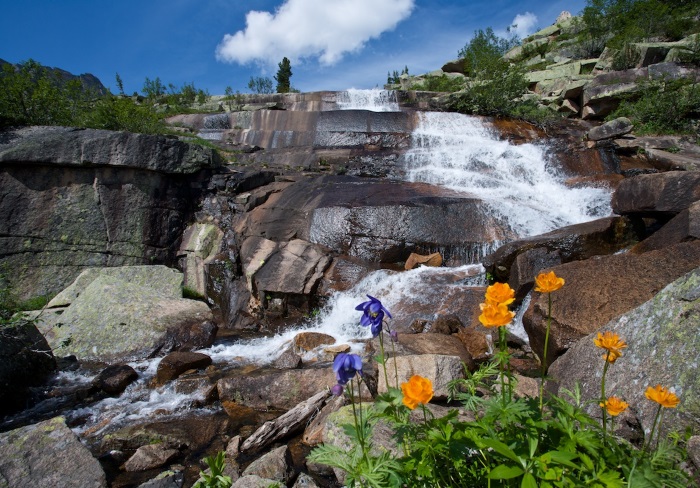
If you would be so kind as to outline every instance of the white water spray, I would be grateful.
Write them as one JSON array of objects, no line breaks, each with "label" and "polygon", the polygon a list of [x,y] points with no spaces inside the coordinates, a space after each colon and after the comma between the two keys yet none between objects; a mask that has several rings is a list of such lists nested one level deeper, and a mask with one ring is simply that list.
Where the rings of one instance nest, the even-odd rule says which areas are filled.
[{"label": "white water spray", "polygon": [[610,190],[602,188],[570,188],[564,185],[562,175],[549,163],[544,147],[532,144],[515,145],[499,139],[486,129],[479,118],[453,113],[424,112],[419,114],[419,123],[412,136],[412,149],[404,156],[410,180],[424,182],[471,194],[482,198],[492,213],[505,223],[519,237],[541,234],[563,226],[583,222],[610,215]]},{"label": "white water spray", "polygon": [[370,90],[349,89],[343,92],[339,92],[336,97],[336,105],[342,110],[367,110],[377,112],[395,112],[399,111],[399,107],[395,91],[374,89]]}]

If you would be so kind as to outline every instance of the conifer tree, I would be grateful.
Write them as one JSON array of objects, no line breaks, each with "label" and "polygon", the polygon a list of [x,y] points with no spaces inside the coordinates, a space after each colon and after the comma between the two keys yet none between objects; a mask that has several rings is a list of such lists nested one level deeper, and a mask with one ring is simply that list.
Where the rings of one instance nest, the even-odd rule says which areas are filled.
[{"label": "conifer tree", "polygon": [[279,68],[277,73],[274,78],[277,82],[277,87],[276,89],[277,93],[287,93],[291,91],[290,79],[292,75],[291,64],[288,58],[284,57],[282,61],[278,65]]}]

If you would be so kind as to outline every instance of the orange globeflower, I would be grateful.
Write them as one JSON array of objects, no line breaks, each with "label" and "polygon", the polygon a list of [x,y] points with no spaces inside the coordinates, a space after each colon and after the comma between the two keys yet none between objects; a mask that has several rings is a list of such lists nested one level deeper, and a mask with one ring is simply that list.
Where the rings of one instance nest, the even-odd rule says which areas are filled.
[{"label": "orange globeflower", "polygon": [[515,291],[506,283],[497,282],[487,288],[485,298],[487,303],[502,304],[508,305],[515,300]]},{"label": "orange globeflower", "polygon": [[403,403],[411,410],[415,409],[419,403],[426,404],[432,399],[434,393],[431,381],[428,379],[414,374],[409,381],[401,384],[401,388],[403,395]]},{"label": "orange globeflower", "polygon": [[620,414],[624,411],[629,407],[628,403],[614,396],[610,396],[604,403],[602,401],[599,405],[605,408],[608,414],[614,417]]},{"label": "orange globeflower", "polygon": [[668,408],[676,408],[680,401],[678,397],[667,389],[658,384],[653,389],[651,386],[647,387],[645,394],[646,398],[660,404],[662,406]]},{"label": "orange globeflower", "polygon": [[608,331],[601,334],[600,331],[594,341],[595,346],[599,347],[609,352],[602,357],[612,364],[619,358],[623,355],[621,349],[628,347],[624,341],[620,339],[619,335]]},{"label": "orange globeflower", "polygon": [[563,278],[557,277],[553,270],[548,273],[540,273],[535,279],[536,286],[534,291],[545,293],[550,293],[559,289],[565,284],[565,280]]},{"label": "orange globeflower", "polygon": [[481,303],[480,306],[482,313],[479,317],[479,321],[486,327],[499,327],[508,325],[512,320],[516,313],[508,311],[508,306],[505,304],[495,304],[491,302]]}]

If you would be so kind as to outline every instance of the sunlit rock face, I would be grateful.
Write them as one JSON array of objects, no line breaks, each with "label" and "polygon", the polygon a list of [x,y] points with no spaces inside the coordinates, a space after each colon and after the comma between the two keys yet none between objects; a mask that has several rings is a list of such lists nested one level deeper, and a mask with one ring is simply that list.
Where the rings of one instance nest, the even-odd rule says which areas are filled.
[{"label": "sunlit rock face", "polygon": [[212,150],[165,137],[100,130],[85,130],[60,127],[31,127],[2,133],[0,140],[0,227],[0,263],[17,272],[10,273],[11,284],[21,298],[56,293],[65,287],[86,267],[173,263],[186,222],[193,211],[209,170],[219,164],[219,159]]},{"label": "sunlit rock face", "polygon": [[458,262],[475,260],[483,249],[512,236],[481,206],[479,198],[426,184],[339,176],[324,176],[319,178],[302,180],[271,196],[266,203],[251,211],[240,224],[239,231],[244,237],[257,236],[276,241],[298,238],[327,247],[337,252],[370,261],[389,263],[404,261],[411,252],[427,252],[441,251],[447,260]]}]

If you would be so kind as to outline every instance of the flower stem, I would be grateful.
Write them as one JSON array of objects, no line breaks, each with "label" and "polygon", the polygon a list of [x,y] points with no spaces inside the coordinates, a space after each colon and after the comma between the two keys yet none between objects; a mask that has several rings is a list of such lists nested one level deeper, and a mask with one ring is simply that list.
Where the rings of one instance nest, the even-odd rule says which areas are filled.
[{"label": "flower stem", "polygon": [[395,372],[395,388],[399,390],[398,372],[397,361],[396,357],[397,358],[395,350],[395,345],[393,340],[391,341],[392,351],[392,358],[395,360],[393,361]]},{"label": "flower stem", "polygon": [[645,442],[641,451],[643,455],[646,449],[646,448],[651,446],[656,427],[661,416],[662,406],[663,405],[659,404],[655,417],[650,434],[648,441],[649,442]]},{"label": "flower stem", "polygon": [[387,375],[386,362],[387,359],[384,352],[383,334],[384,335],[382,331],[380,331],[379,338],[381,355],[382,359],[382,363],[384,374],[387,390],[387,392],[389,388],[388,373]]},{"label": "flower stem", "polygon": [[548,344],[550,332],[551,324],[551,310],[552,306],[551,295],[551,291],[548,295],[548,317],[543,351],[543,355],[541,363],[541,375],[540,394],[539,403],[540,411],[542,414],[543,408],[543,398],[547,365],[547,360]]},{"label": "flower stem", "polygon": [[605,384],[605,380],[607,372],[609,365],[610,352],[608,349],[605,359],[605,363],[601,383],[601,399],[600,401],[602,414],[603,432],[603,444],[605,445],[607,441],[607,432],[606,428],[607,418],[607,411],[605,405],[606,401]]},{"label": "flower stem", "polygon": [[[499,327],[499,346],[501,353],[501,357],[499,366],[500,372],[501,388],[502,402],[504,409],[507,401],[506,395],[505,378],[505,366],[506,361],[505,354],[507,346],[506,341],[506,332],[505,327]],[[509,384],[509,389],[513,386]]]}]

